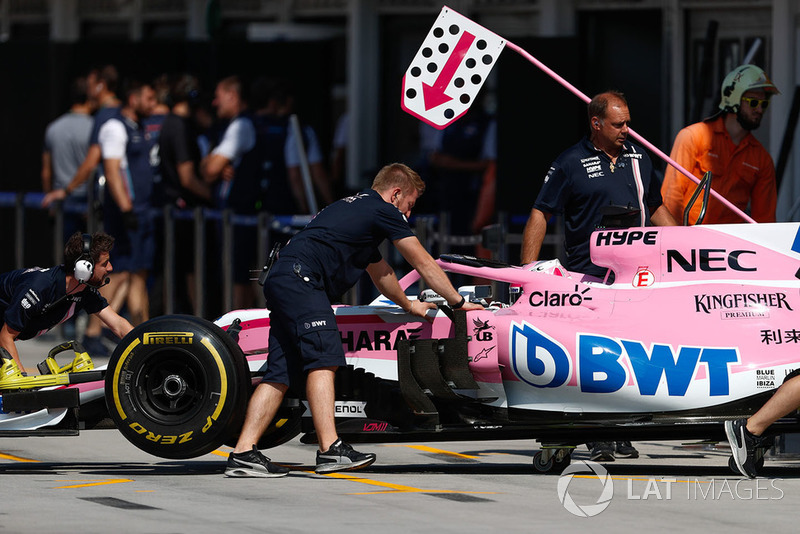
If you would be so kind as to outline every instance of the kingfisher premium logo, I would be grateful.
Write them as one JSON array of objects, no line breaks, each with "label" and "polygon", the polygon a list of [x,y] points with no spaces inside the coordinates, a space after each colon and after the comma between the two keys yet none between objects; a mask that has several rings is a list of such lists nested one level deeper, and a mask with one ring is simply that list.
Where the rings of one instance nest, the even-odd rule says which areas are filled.
[{"label": "kingfisher premium logo", "polygon": [[739,293],[712,295],[704,294],[694,295],[696,312],[703,312],[709,314],[713,310],[737,310],[737,315],[724,318],[734,318],[751,317],[753,313],[759,312],[763,314],[765,312],[764,308],[775,308],[793,310],[792,306],[787,302],[785,293],[777,292],[773,293]]}]

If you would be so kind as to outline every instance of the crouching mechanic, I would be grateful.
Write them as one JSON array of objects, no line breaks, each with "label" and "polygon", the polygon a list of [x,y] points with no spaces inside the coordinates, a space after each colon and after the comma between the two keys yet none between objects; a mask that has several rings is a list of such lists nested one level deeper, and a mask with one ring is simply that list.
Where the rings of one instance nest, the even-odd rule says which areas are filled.
[{"label": "crouching mechanic", "polygon": [[281,251],[266,280],[264,292],[270,313],[269,357],[267,371],[250,400],[243,428],[234,451],[230,454],[225,475],[232,477],[275,477],[287,475],[289,469],[274,464],[259,452],[256,445],[276,413],[289,386],[302,385],[305,372],[306,393],[319,443],[315,472],[322,473],[363,468],[375,462],[375,454],[358,452],[338,438],[335,425],[335,402],[334,377],[337,367],[347,364],[331,303],[354,285],[365,270],[379,291],[410,314],[423,318],[435,304],[409,300],[400,286],[394,271],[380,255],[377,247],[386,239],[391,240],[407,261],[419,272],[423,279],[455,309],[474,310],[483,308],[478,304],[466,302],[412,232],[407,219],[417,199],[424,191],[425,185],[417,173],[403,164],[395,163],[382,168],[373,181],[372,188],[333,203],[322,211]]},{"label": "crouching mechanic", "polygon": [[90,314],[96,314],[116,335],[123,337],[132,329],[132,325],[108,306],[106,299],[100,295],[98,288],[105,284],[106,277],[113,269],[110,260],[110,253],[115,239],[101,231],[92,236],[76,232],[67,241],[64,252],[65,263],[51,268],[35,268],[14,270],[0,275],[0,344],[13,358],[20,370],[24,370],[15,345],[17,339],[26,340],[43,334],[83,309]]}]

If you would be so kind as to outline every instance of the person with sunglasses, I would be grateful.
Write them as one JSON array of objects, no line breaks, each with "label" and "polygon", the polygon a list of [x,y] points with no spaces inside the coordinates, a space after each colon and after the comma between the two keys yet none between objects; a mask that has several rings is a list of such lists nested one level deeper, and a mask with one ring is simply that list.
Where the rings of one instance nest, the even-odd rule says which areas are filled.
[{"label": "person with sunglasses", "polygon": [[[709,118],[684,128],[677,134],[671,153],[671,158],[700,179],[709,170],[712,174],[712,188],[741,210],[749,210],[751,217],[758,222],[776,222],[777,193],[774,164],[770,155],[751,132],[759,127],[773,95],[780,93],[762,69],[754,65],[742,65],[732,70],[723,80],[719,110]],[[668,165],[662,186],[664,204],[676,220],[682,221],[684,209],[696,187],[695,183],[672,167]],[[711,196],[703,224],[742,223],[741,218],[715,198]],[[690,212],[689,223],[697,221],[702,204],[697,201]]]}]

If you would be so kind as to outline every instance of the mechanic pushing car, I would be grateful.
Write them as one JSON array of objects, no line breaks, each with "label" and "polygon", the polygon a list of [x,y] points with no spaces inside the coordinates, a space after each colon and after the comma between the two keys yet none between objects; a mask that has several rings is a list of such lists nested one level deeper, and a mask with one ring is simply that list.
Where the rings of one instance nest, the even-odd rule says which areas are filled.
[{"label": "mechanic pushing car", "polygon": [[43,334],[83,309],[90,314],[96,314],[117,336],[122,337],[132,330],[132,325],[109,306],[107,300],[99,293],[99,288],[106,284],[106,276],[113,268],[109,258],[115,238],[100,231],[92,235],[76,232],[67,241],[64,252],[65,263],[51,268],[34,268],[14,270],[0,275],[0,346],[13,358],[13,362],[3,362],[0,377],[0,390],[5,378],[15,378],[24,372],[15,344],[16,339],[26,340]]},{"label": "mechanic pushing car", "polygon": [[400,285],[394,271],[379,253],[378,246],[386,239],[390,239],[404,257],[421,275],[423,279],[455,309],[475,310],[484,308],[479,304],[466,302],[412,232],[407,217],[426,186],[417,173],[405,165],[394,163],[382,168],[373,181],[372,188],[333,203],[322,211],[282,249],[266,279],[264,291],[270,314],[269,355],[266,373],[250,400],[243,428],[234,451],[229,456],[225,473],[228,477],[279,477],[287,474],[289,469],[274,464],[257,450],[256,444],[275,415],[288,388],[302,386],[305,371],[306,392],[319,445],[316,460],[316,473],[358,469],[372,464],[376,458],[375,454],[358,452],[338,438],[335,423],[334,403],[335,399],[334,376],[337,368],[347,364],[331,303],[356,283],[365,270],[379,291],[410,314],[424,317],[436,304],[409,300]]}]

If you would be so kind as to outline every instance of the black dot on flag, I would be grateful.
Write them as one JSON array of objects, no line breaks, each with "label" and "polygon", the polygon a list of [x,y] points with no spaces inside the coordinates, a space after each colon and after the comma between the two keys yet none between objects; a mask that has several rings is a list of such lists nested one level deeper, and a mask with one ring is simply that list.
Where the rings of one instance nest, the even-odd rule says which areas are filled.
[{"label": "black dot on flag", "polygon": [[473,68],[476,66],[476,62],[475,59],[471,58],[469,58],[465,63],[468,68]]},{"label": "black dot on flag", "polygon": [[417,94],[416,90],[410,88],[406,91],[406,95],[408,99],[413,99],[415,98]]},{"label": "black dot on flag", "polygon": [[462,104],[467,104],[469,103],[471,98],[470,98],[469,94],[465,94],[462,94],[459,99]]},{"label": "black dot on flag", "polygon": [[428,63],[427,70],[431,73],[433,73],[437,71],[437,64],[434,62]]},{"label": "black dot on flag", "polygon": [[455,35],[459,33],[460,31],[460,29],[458,25],[457,25],[454,24],[449,27],[449,31],[451,35]]},{"label": "black dot on flag", "polygon": [[476,74],[471,77],[471,82],[475,85],[477,85],[481,83],[482,79],[480,75],[479,75]]},{"label": "black dot on flag", "polygon": [[465,83],[464,79],[459,77],[454,80],[454,85],[458,88],[464,87]]},{"label": "black dot on flag", "polygon": [[430,58],[432,56],[433,52],[431,48],[428,47],[424,47],[422,51],[422,55],[426,58]]},{"label": "black dot on flag", "polygon": [[439,45],[438,49],[440,53],[445,54],[449,51],[449,48],[447,44],[443,43]]},{"label": "black dot on flag", "polygon": [[421,69],[418,67],[416,66],[412,68],[410,72],[413,77],[419,77],[421,73]]},{"label": "black dot on flag", "polygon": [[451,119],[455,116],[455,112],[451,109],[449,108],[445,110],[444,113],[445,118],[450,119]]},{"label": "black dot on flag", "polygon": [[433,30],[433,35],[438,38],[440,38],[444,35],[444,31],[442,28],[438,27]]},{"label": "black dot on flag", "polygon": [[476,45],[479,50],[483,50],[487,47],[487,43],[485,40],[481,39],[477,41]]},{"label": "black dot on flag", "polygon": [[487,54],[482,57],[483,64],[488,65],[492,63],[492,56],[488,54]]}]

